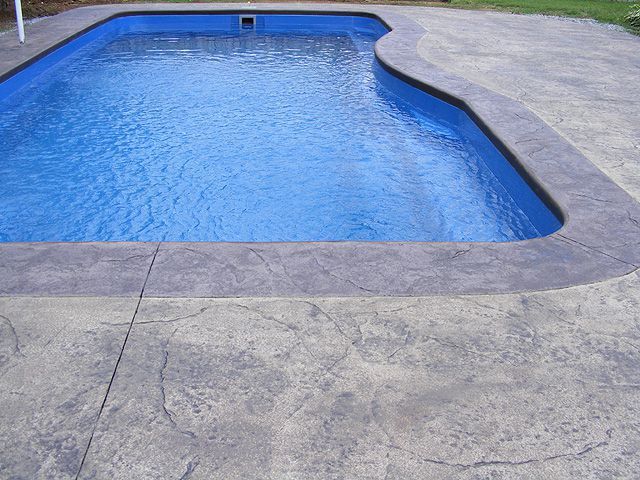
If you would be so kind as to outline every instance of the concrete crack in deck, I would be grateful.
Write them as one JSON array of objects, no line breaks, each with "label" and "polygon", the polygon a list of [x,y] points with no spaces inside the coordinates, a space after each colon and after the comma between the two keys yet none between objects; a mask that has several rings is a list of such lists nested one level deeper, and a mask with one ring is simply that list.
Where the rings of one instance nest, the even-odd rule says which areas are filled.
[{"label": "concrete crack in deck", "polygon": [[195,470],[198,466],[200,461],[199,457],[195,456],[192,460],[188,462],[185,473],[181,476],[179,480],[186,480],[191,477],[191,476]]},{"label": "concrete crack in deck", "polygon": [[191,438],[195,438],[195,434],[191,431],[180,428],[174,417],[175,413],[167,407],[167,400],[165,388],[166,376],[166,372],[169,356],[169,343],[178,330],[177,326],[165,341],[162,342],[163,355],[162,360],[162,364],[159,371],[159,386],[162,403],[162,410],[165,416],[169,421],[175,430],[182,434]]},{"label": "concrete crack in deck", "polygon": [[14,340],[14,354],[24,357],[24,355],[21,350],[19,338],[12,322],[7,316],[0,315],[0,320],[2,320],[8,327]]},{"label": "concrete crack in deck", "polygon": [[194,313],[166,320],[156,320],[142,321],[137,323],[137,325],[144,325],[158,323],[172,323],[197,317],[207,311],[209,307],[203,307],[198,311]]},{"label": "concrete crack in deck", "polygon": [[588,453],[594,450],[608,445],[612,437],[612,429],[608,429],[605,433],[606,439],[593,443],[586,444],[582,449],[576,452],[561,453],[539,458],[533,458],[521,460],[485,460],[469,463],[453,463],[436,459],[423,457],[412,450],[393,444],[388,445],[389,448],[410,454],[411,455],[423,462],[428,463],[466,470],[468,469],[503,465],[506,466],[516,466],[525,465],[533,463],[542,463],[558,459],[569,457],[579,457]]}]

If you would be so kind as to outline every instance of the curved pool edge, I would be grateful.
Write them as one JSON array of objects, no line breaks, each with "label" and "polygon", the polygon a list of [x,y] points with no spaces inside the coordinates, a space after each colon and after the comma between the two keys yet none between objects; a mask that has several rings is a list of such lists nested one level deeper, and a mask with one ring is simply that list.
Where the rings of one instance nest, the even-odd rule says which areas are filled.
[{"label": "curved pool edge", "polygon": [[416,45],[428,32],[392,7],[373,7],[361,5],[221,4],[142,4],[81,7],[45,20],[33,27],[27,44],[19,48],[11,35],[0,38],[0,79],[4,79],[61,45],[98,25],[121,15],[160,13],[277,13],[363,15],[380,19],[391,31],[376,43],[376,56],[387,69],[431,94],[456,105],[471,116],[565,224],[560,230],[546,237],[505,243],[341,242],[293,242],[274,243],[172,242],[0,243],[0,295],[84,296],[225,297],[258,296],[339,296],[471,294],[506,293],[567,287],[595,282],[627,274],[640,266],[640,205],[551,128],[520,103],[440,69],[419,56]]}]

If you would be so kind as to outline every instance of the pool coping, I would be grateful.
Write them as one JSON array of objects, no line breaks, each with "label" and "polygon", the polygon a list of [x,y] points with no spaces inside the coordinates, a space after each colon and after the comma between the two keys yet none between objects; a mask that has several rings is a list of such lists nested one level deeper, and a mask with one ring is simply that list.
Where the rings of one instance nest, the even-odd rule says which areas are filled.
[{"label": "pool coping", "polygon": [[630,273],[640,267],[640,204],[614,182],[543,121],[518,102],[445,71],[419,56],[417,44],[429,32],[393,7],[339,4],[125,4],[81,7],[38,22],[29,29],[27,44],[20,46],[12,35],[0,36],[0,82],[93,26],[123,15],[162,13],[292,13],[356,15],[378,18],[392,31],[377,42],[375,49],[379,62],[394,74],[467,112],[564,222],[562,229],[546,237],[513,242],[280,242],[276,243],[162,242],[0,243],[0,296],[126,296],[171,297],[411,296],[450,294],[490,294],[561,288],[600,281]]}]

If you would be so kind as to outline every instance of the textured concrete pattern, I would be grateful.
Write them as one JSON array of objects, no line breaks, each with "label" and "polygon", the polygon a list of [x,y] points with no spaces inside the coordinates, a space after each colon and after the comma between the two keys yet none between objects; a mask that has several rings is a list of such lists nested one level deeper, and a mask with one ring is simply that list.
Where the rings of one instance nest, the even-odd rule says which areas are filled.
[{"label": "textured concrete pattern", "polygon": [[430,32],[420,41],[419,54],[440,67],[521,102],[566,138],[590,160],[631,194],[636,200],[640,200],[640,94],[638,90],[640,75],[640,37],[591,24],[555,18],[520,16],[489,12],[413,8],[404,10]]},{"label": "textured concrete pattern", "polygon": [[491,296],[342,299],[143,299],[79,478],[228,478],[321,479],[354,478],[384,479],[467,478],[632,478],[640,469],[640,277],[636,273],[604,283],[549,292]]},{"label": "textured concrete pattern", "polygon": [[121,242],[117,243],[66,243],[63,248],[58,248],[60,244],[44,243],[0,244],[0,296],[37,296],[45,293],[49,296],[117,296],[138,297],[160,244],[139,242],[131,243]]},{"label": "textured concrete pattern", "polygon": [[126,335],[137,304],[137,299],[1,298],[0,303],[0,479],[74,478],[92,433]]}]

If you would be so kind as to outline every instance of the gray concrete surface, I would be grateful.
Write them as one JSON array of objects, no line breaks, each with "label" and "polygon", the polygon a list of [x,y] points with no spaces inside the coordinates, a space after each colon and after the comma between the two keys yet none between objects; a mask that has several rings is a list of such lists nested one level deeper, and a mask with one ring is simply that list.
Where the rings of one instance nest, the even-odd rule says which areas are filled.
[{"label": "gray concrete surface", "polygon": [[[107,390],[138,299],[96,298],[3,298],[0,305],[0,478],[75,478],[84,459],[79,478],[328,479],[582,479],[637,478],[640,465],[640,279],[638,271],[605,282],[550,291],[513,294],[406,298],[143,298],[108,395]],[[527,53],[517,46],[526,35],[537,36],[555,56],[556,75],[543,75],[530,81],[549,82],[538,98],[553,113],[556,78],[578,74],[565,37],[552,31],[569,29],[587,48],[616,41],[639,42],[625,34],[565,21],[476,12],[404,9],[439,31],[441,49],[420,49],[432,61],[449,56],[448,67],[479,82],[503,82],[494,88],[513,88],[494,68],[497,42],[479,39],[500,32],[505,64],[514,65],[526,61]],[[637,112],[627,110],[626,88],[611,81],[606,89],[613,116],[617,106],[615,145],[636,145],[589,158],[638,198],[633,176],[637,174]],[[606,128],[596,120],[600,103],[579,107],[584,123],[561,132],[588,156],[597,141],[607,142]],[[620,55],[617,66],[605,55],[593,55],[581,82],[595,85],[603,72],[615,68],[633,71],[638,60]],[[447,44],[464,40],[478,50],[475,67],[462,71],[467,60]]]},{"label": "gray concrete surface", "polygon": [[[633,478],[640,469],[640,277],[635,273],[605,283],[546,292],[491,296],[355,299],[143,299],[79,478],[121,479],[138,478],[268,478],[283,479],[376,478],[381,479],[476,478]],[[33,440],[50,433],[46,430],[31,435]],[[64,445],[51,444],[65,455]],[[80,451],[72,452],[77,465]]]},{"label": "gray concrete surface", "polygon": [[404,10],[429,31],[419,44],[419,54],[440,67],[521,102],[561,134],[595,164],[635,198],[640,201],[640,94],[638,90],[640,75],[640,37],[610,29],[598,24],[589,24],[549,17],[508,15],[503,13],[434,9],[409,8]]},{"label": "gray concrete surface", "polygon": [[137,299],[98,298],[0,298],[0,479],[75,478],[93,430],[127,332],[137,304]]},{"label": "gray concrete surface", "polygon": [[[159,247],[159,243],[130,242],[106,243],[66,243],[64,248],[56,248],[59,243],[37,243],[9,244],[0,245],[0,297],[5,296],[117,296],[137,298],[140,294],[155,256]],[[18,248],[11,247],[18,244]]]}]

